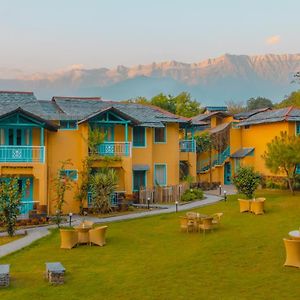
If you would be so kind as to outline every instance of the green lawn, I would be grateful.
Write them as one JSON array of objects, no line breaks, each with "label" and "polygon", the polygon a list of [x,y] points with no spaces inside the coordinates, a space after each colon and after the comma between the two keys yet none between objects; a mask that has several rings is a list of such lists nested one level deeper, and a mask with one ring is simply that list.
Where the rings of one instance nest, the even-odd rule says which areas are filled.
[{"label": "green lawn", "polygon": [[[178,216],[184,213],[164,215],[110,224],[108,231],[107,244],[104,248],[83,246],[70,250],[60,250],[59,245],[59,236],[57,231],[27,248],[0,260],[0,263],[11,263],[12,287],[0,291],[1,299],[66,299],[70,300],[81,299],[224,299],[298,299],[300,294],[300,269],[283,267],[285,252],[282,239],[291,230],[300,228],[300,195],[292,197],[288,193],[263,191],[258,194],[267,197],[266,204],[267,214],[260,216],[239,212],[236,197],[229,197],[229,201],[195,210],[202,213],[225,212],[221,228],[210,234],[180,233]],[[60,261],[67,269],[65,286],[51,286],[43,280],[44,263],[48,261]]]}]

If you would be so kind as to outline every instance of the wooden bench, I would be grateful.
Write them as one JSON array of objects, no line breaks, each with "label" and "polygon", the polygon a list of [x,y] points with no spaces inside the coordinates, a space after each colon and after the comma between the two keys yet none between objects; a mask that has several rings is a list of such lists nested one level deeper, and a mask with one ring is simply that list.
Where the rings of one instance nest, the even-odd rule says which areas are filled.
[{"label": "wooden bench", "polygon": [[9,286],[10,278],[9,272],[10,268],[10,265],[8,264],[2,264],[4,265],[0,265],[0,287],[5,287]]},{"label": "wooden bench", "polygon": [[65,269],[61,263],[59,262],[53,262],[49,263],[46,263],[46,277],[50,284],[62,284],[64,283],[64,279]]}]

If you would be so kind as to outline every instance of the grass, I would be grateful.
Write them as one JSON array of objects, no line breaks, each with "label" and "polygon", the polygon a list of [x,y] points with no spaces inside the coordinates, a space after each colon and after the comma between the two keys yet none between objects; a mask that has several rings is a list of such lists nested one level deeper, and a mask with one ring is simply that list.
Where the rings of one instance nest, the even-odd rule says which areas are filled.
[{"label": "grass", "polygon": [[[242,299],[298,299],[300,292],[299,280],[300,269],[283,267],[285,252],[282,238],[287,236],[288,232],[300,227],[300,195],[292,196],[284,192],[261,191],[258,196],[266,196],[266,214],[259,216],[246,213],[239,213],[236,196],[230,196],[227,203],[222,202],[194,210],[201,213],[225,212],[221,227],[213,232],[205,235],[197,233],[183,233],[179,231],[179,216],[184,213],[163,215],[109,224],[106,247],[96,247],[83,246],[70,250],[59,250],[59,233],[55,229],[53,234],[38,241],[25,249],[0,259],[0,263],[10,263],[12,280],[10,288],[1,290],[1,299],[92,299]],[[67,268],[66,283],[62,286],[50,286],[43,278],[45,262],[60,261]]]}]

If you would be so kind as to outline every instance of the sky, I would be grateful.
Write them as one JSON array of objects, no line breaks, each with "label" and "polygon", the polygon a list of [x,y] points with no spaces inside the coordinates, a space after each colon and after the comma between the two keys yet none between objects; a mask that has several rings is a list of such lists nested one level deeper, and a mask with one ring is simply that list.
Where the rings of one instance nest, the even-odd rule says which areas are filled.
[{"label": "sky", "polygon": [[298,53],[300,48],[299,30],[300,26],[300,0],[154,0],[11,0],[0,0],[0,70],[6,73],[22,71],[26,73],[41,72],[51,72],[79,66],[86,68],[108,67],[113,68],[119,65],[131,66],[141,64],[173,60],[185,62],[196,62],[228,53],[235,54]]}]

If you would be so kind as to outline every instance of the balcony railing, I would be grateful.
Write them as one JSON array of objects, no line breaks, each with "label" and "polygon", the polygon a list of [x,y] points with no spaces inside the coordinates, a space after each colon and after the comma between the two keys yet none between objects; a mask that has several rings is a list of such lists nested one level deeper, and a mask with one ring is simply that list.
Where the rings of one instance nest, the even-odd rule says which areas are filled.
[{"label": "balcony railing", "polygon": [[45,146],[2,146],[4,145],[0,146],[0,162],[45,162]]},{"label": "balcony railing", "polygon": [[180,142],[179,140],[180,151],[183,152],[196,152],[196,141],[194,140],[181,140]]},{"label": "balcony railing", "polygon": [[131,142],[103,142],[103,143],[97,146],[97,154],[103,156],[131,156],[131,151],[132,147],[131,146]]}]

